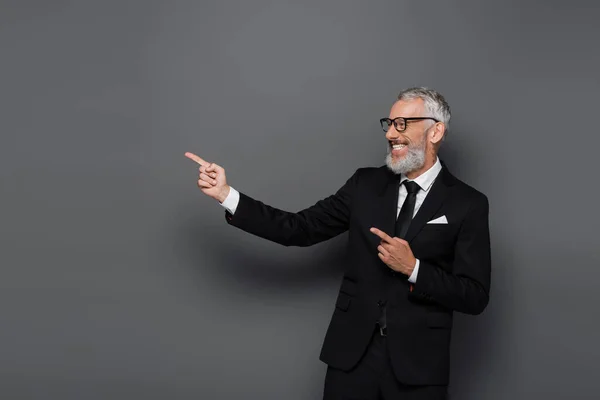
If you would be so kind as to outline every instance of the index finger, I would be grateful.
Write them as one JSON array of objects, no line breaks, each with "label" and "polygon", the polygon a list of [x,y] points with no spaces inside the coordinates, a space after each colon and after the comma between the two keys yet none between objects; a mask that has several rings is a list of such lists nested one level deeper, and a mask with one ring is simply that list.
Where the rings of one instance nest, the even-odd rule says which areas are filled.
[{"label": "index finger", "polygon": [[378,236],[383,240],[391,244],[392,242],[393,244],[393,240],[389,235],[382,231],[376,228],[373,227],[369,230],[373,233]]},{"label": "index finger", "polygon": [[186,152],[184,155],[188,158],[194,161],[200,165],[208,164],[208,162],[207,162],[200,157],[190,152]]}]

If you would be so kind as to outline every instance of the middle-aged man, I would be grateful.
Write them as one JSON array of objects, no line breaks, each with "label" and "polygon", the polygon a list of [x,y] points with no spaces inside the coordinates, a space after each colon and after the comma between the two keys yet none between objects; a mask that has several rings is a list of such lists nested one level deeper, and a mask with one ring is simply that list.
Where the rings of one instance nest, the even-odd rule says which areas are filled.
[{"label": "middle-aged man", "polygon": [[198,185],[205,194],[217,200],[224,206],[227,223],[253,234],[286,246],[311,246],[349,230],[347,253],[342,280],[331,321],[321,350],[320,359],[328,365],[324,388],[324,399],[446,399],[449,374],[449,356],[453,311],[477,315],[486,308],[489,299],[491,264],[488,220],[489,204],[485,195],[453,176],[437,155],[450,121],[450,109],[443,96],[436,91],[420,87],[401,91],[388,116],[380,120],[389,144],[385,166],[359,168],[336,193],[299,212],[293,213],[274,208],[235,190],[227,184],[224,169],[191,153],[185,155],[200,164]]}]

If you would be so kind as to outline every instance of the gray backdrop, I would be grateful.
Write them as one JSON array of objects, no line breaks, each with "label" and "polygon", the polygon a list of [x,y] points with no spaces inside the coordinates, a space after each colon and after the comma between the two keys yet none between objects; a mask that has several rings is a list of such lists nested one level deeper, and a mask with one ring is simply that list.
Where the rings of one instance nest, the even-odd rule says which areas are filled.
[{"label": "gray backdrop", "polygon": [[1,178],[0,397],[4,399],[319,399],[326,367],[317,359],[338,288],[345,235],[310,248],[284,248],[226,225],[223,208],[196,188],[197,166],[182,155],[190,150],[225,167],[232,186],[271,205],[295,212],[336,191],[357,167],[382,165],[386,143],[378,124],[402,88],[419,84],[436,88],[446,96],[455,115],[441,155],[453,173],[490,196],[494,263],[490,305],[480,317],[456,316],[450,391],[455,399],[597,399],[600,330],[596,305],[599,272],[596,147],[598,143],[598,7],[591,2],[371,1],[5,1],[0,1],[0,174]]}]

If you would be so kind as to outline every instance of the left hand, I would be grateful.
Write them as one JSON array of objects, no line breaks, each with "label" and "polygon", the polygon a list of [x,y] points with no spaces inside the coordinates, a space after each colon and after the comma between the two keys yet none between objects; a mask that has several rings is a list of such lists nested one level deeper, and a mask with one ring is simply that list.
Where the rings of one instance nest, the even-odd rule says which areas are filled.
[{"label": "left hand", "polygon": [[409,276],[411,275],[416,264],[416,259],[407,241],[404,240],[397,237],[391,237],[383,231],[373,227],[369,230],[383,240],[377,248],[379,252],[378,255],[381,260],[393,270]]}]

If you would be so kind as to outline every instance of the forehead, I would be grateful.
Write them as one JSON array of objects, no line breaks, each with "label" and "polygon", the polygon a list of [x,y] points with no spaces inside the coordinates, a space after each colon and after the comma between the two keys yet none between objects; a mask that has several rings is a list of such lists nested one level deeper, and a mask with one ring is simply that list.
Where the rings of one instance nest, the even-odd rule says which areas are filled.
[{"label": "forehead", "polygon": [[394,103],[390,111],[390,118],[392,119],[398,117],[418,117],[424,115],[424,103],[422,99],[418,98],[417,99],[407,100],[399,100]]}]

